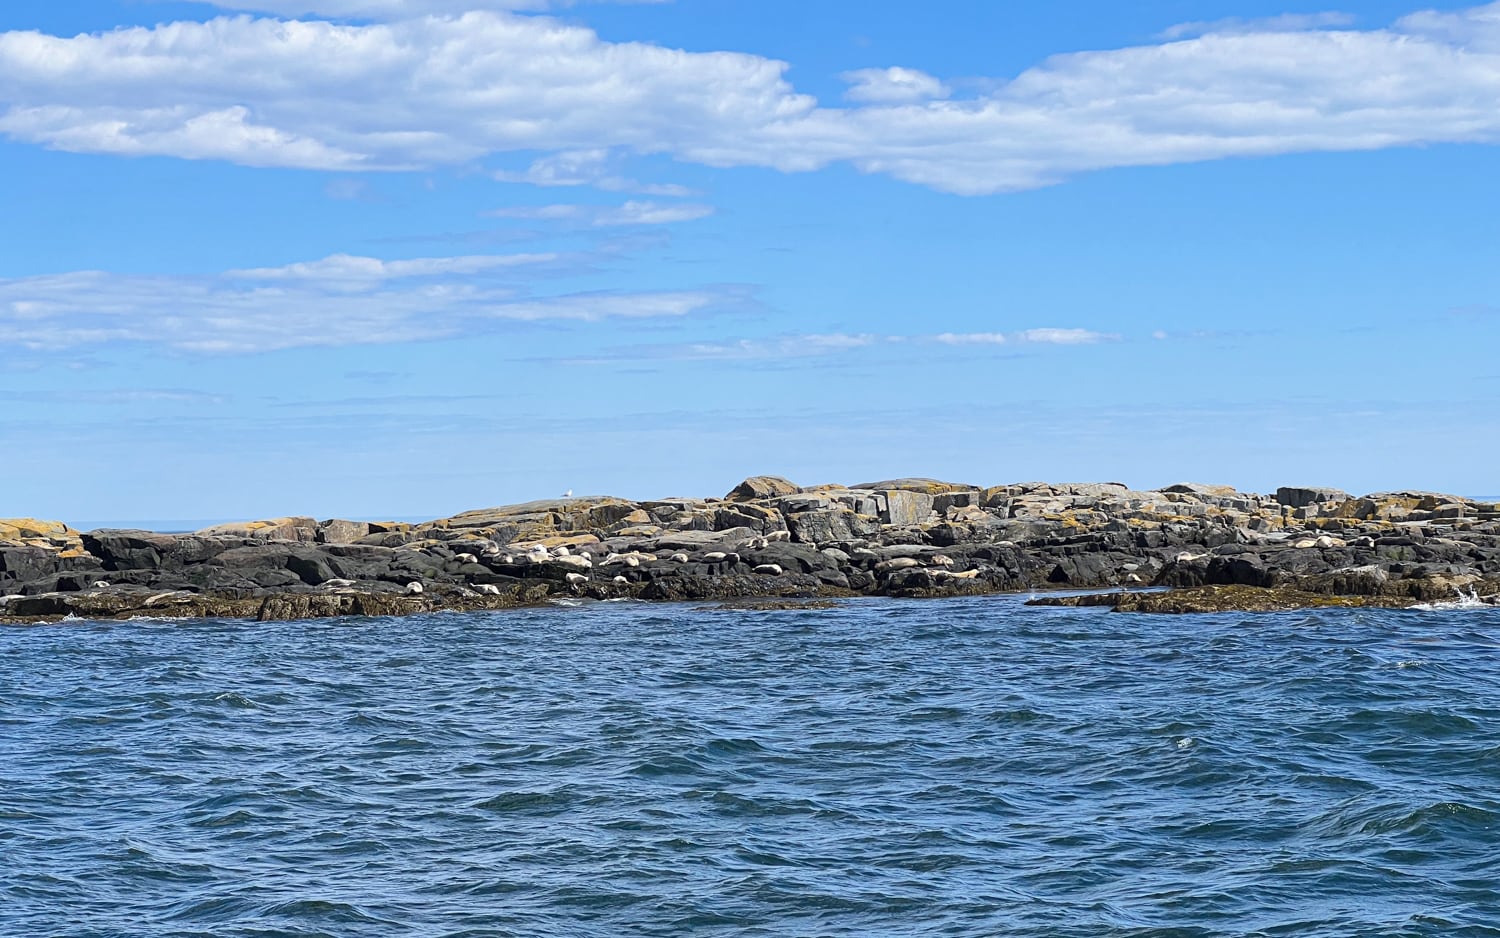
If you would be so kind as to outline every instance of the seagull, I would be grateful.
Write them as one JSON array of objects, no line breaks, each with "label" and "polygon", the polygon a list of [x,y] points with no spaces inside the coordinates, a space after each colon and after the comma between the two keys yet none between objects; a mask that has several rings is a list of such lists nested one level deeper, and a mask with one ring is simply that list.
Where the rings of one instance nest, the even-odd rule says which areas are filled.
[{"label": "seagull", "polygon": [[573,497],[573,490],[569,489],[563,493],[562,498],[569,498]]}]

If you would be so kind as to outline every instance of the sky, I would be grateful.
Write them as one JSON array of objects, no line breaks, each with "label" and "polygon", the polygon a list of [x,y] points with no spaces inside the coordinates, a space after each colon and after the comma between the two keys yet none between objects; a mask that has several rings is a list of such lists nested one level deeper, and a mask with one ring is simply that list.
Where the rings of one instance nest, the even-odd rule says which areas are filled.
[{"label": "sky", "polygon": [[272,517],[420,518],[574,492],[639,498],[724,493],[749,474],[779,474],[805,484],[926,476],[968,482],[1119,481],[1144,489],[1190,480],[1265,492],[1286,484],[1500,493],[1500,3],[1300,2],[1289,0],[1056,1],[676,0],[631,3],[548,0],[9,0],[0,6],[0,515],[95,521]]}]

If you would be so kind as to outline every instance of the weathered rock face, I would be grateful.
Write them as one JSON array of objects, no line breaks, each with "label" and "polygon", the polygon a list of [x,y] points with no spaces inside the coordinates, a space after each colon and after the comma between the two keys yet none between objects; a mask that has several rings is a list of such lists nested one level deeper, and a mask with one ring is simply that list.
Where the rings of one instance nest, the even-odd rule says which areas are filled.
[{"label": "weathered rock face", "polygon": [[1342,502],[1349,499],[1349,495],[1337,489],[1318,487],[1279,487],[1275,496],[1277,502],[1291,508],[1303,508],[1310,505],[1328,502]]},{"label": "weathered rock face", "polygon": [[726,496],[726,501],[737,502],[757,501],[781,495],[795,494],[800,491],[798,486],[786,479],[775,476],[757,476],[746,479]]},{"label": "weathered rock face", "polygon": [[1208,608],[1218,604],[1333,603],[1341,597],[1394,605],[1500,592],[1500,506],[1428,492],[1378,493],[1356,498],[1334,489],[1282,488],[1273,497],[1192,482],[1141,492],[1119,483],[1013,483],[985,488],[920,478],[802,488],[782,478],[754,476],[735,488],[726,499],[666,499],[642,502],[606,497],[560,499],[478,510],[417,525],[288,517],[219,527],[184,535],[106,529],[81,534],[56,521],[0,520],[0,622],[79,616],[160,615],[164,604],[183,614],[291,618],[327,615],[382,615],[441,608],[508,608],[563,596],[664,599],[802,598],[859,595],[948,596],[1021,589],[1159,586],[1174,590],[1118,603],[1124,609]]}]

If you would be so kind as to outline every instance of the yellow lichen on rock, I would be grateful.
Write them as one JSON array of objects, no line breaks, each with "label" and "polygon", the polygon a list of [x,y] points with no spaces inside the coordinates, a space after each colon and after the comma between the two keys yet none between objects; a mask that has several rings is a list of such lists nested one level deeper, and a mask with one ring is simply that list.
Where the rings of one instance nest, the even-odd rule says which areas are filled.
[{"label": "yellow lichen on rock", "polygon": [[79,534],[62,522],[29,518],[15,518],[11,519],[0,519],[0,541],[18,541],[35,538],[60,537],[75,537]]}]

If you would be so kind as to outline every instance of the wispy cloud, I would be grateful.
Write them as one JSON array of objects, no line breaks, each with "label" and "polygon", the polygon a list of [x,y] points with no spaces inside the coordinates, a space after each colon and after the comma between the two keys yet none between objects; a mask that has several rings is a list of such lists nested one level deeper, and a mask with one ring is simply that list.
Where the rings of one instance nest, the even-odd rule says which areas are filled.
[{"label": "wispy cloud", "polygon": [[0,344],[37,352],[129,342],[162,347],[185,353],[246,353],[300,347],[397,343],[496,332],[520,322],[552,321],[582,323],[614,319],[677,318],[744,300],[741,293],[730,288],[633,292],[611,291],[532,296],[524,284],[500,276],[506,271],[550,259],[551,255],[433,258],[390,261],[338,255],[318,261],[199,277],[123,275],[92,271],[0,280]]},{"label": "wispy cloud", "polygon": [[945,333],[925,338],[938,343],[948,345],[989,345],[1022,344],[1079,345],[1121,340],[1119,335],[1078,328],[1034,328],[1010,333],[987,332],[979,333]]},{"label": "wispy cloud", "polygon": [[697,194],[691,189],[677,184],[645,183],[620,175],[615,167],[623,160],[623,154],[606,148],[595,148],[583,150],[570,150],[534,160],[524,171],[499,170],[491,175],[498,181],[548,187],[570,187],[587,186],[606,191],[635,193],[660,197],[686,198]]},{"label": "wispy cloud", "polygon": [[483,213],[488,216],[531,220],[570,223],[590,227],[613,227],[672,224],[698,220],[715,214],[712,206],[692,203],[669,204],[631,200],[619,206],[598,206],[567,204],[502,208]]},{"label": "wispy cloud", "polygon": [[323,187],[324,194],[327,198],[338,201],[375,201],[369,183],[362,179],[347,177],[331,179]]},{"label": "wispy cloud", "polygon": [[[659,155],[714,167],[754,166],[801,173],[838,163],[955,193],[984,194],[1045,186],[1091,170],[1303,152],[1363,150],[1452,142],[1500,143],[1500,1],[1459,11],[1415,13],[1385,28],[1325,30],[1339,15],[1196,26],[1209,32],[1174,41],[1052,57],[972,98],[942,98],[943,79],[900,68],[853,73],[853,107],[825,107],[787,82],[787,63],[737,52],[684,52],[644,42],[609,43],[587,28],[543,17],[480,11],[364,25],[226,18],[63,38],[32,32],[0,33],[0,133],[14,140],[79,152],[227,160],[246,165],[350,171],[460,165],[498,154],[540,154],[526,171],[501,171],[498,179],[668,194],[614,173],[611,154]],[[266,0],[261,8],[314,7],[325,15],[382,6],[367,0]],[[442,11],[447,4],[388,1],[393,16]]]},{"label": "wispy cloud", "polygon": [[1192,21],[1171,26],[1160,34],[1161,38],[1173,40],[1216,33],[1229,34],[1276,32],[1294,32],[1320,29],[1349,27],[1358,20],[1352,14],[1334,11],[1307,14],[1286,14],[1262,18],[1244,18],[1234,17],[1208,21]]},{"label": "wispy cloud", "polygon": [[564,9],[585,3],[628,3],[647,4],[667,2],[669,0],[197,0],[224,9],[268,13],[281,16],[318,16],[382,20],[392,20],[443,14],[456,14],[479,10],[508,11],[540,11]]},{"label": "wispy cloud", "polygon": [[314,281],[329,285],[336,284],[374,285],[392,280],[437,276],[472,275],[557,261],[562,257],[555,253],[531,253],[525,254],[440,257],[389,261],[370,257],[336,254],[316,261],[295,263],[278,267],[242,269],[229,271],[225,276],[229,279],[275,281]]},{"label": "wispy cloud", "polygon": [[121,405],[170,403],[196,405],[220,405],[228,400],[227,396],[198,391],[179,389],[126,388],[122,389],[88,390],[81,389],[61,390],[7,391],[0,390],[0,401],[42,404]]},{"label": "wispy cloud", "polygon": [[829,356],[886,346],[923,345],[961,347],[1048,345],[1082,345],[1122,340],[1120,335],[1081,329],[1038,328],[1007,333],[944,333],[929,335],[884,335],[861,333],[790,334],[763,338],[746,338],[670,344],[631,346],[604,355],[569,360],[576,364],[594,364],[651,359],[685,361],[751,361]]}]

